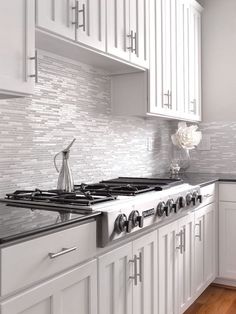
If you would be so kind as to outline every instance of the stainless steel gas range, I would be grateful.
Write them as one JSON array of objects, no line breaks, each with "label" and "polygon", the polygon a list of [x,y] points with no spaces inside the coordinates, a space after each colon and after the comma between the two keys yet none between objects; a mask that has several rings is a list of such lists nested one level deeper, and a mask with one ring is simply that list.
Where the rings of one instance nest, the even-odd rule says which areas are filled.
[{"label": "stainless steel gas range", "polygon": [[[7,194],[6,198],[1,200],[1,205],[7,205],[8,211],[12,208],[32,212],[32,223],[29,222],[25,228],[20,232],[16,234],[10,234],[7,239],[12,239],[27,236],[38,231],[47,230],[76,222],[96,217],[98,224],[98,246],[103,247],[132,233],[138,233],[143,229],[168,220],[173,219],[185,211],[195,207],[202,201],[199,186],[193,186],[183,183],[180,179],[160,178],[148,178],[120,177],[115,179],[103,181],[95,184],[81,184],[75,186],[75,191],[70,193],[58,190],[43,191],[38,189],[34,190],[22,191],[18,190],[13,193]],[[41,225],[37,218],[42,212],[55,217],[49,221]],[[5,242],[4,238],[0,236],[0,241]],[[36,225],[35,230],[31,224]]]}]

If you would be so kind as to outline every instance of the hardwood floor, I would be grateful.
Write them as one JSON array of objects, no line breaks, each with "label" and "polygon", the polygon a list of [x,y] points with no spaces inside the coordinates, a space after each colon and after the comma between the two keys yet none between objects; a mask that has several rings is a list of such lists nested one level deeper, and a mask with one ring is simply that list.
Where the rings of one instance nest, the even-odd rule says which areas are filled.
[{"label": "hardwood floor", "polygon": [[195,302],[184,314],[236,314],[236,290],[229,289],[227,288],[214,286],[210,286]]}]

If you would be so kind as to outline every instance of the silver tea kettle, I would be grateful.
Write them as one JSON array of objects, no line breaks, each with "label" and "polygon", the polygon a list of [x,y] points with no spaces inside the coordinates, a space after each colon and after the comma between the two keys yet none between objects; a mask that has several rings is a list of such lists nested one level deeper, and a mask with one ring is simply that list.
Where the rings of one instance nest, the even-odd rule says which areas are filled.
[{"label": "silver tea kettle", "polygon": [[[71,192],[74,191],[74,184],[72,175],[68,160],[69,158],[70,149],[74,143],[76,139],[74,138],[72,142],[63,150],[55,155],[54,158],[54,165],[56,169],[59,174],[57,188],[58,190],[62,190],[67,192]],[[61,153],[62,155],[62,162],[60,172],[59,169],[57,166],[56,161],[57,158]]]}]

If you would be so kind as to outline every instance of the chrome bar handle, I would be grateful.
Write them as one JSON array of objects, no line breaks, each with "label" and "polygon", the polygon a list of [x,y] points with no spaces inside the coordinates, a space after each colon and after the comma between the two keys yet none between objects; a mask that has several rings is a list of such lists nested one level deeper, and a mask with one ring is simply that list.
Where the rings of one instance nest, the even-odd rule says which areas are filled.
[{"label": "chrome bar handle", "polygon": [[194,108],[193,109],[189,109],[189,111],[195,114],[196,114],[196,99],[192,99],[194,100],[190,101],[190,104],[192,104]]},{"label": "chrome bar handle", "polygon": [[172,109],[172,93],[173,92],[169,91],[169,97],[168,101],[169,105],[169,108]]},{"label": "chrome bar handle", "polygon": [[170,90],[168,90],[167,93],[164,93],[164,96],[167,96],[168,102],[167,103],[163,103],[163,106],[168,106],[166,107],[170,108]]},{"label": "chrome bar handle", "polygon": [[129,276],[129,279],[133,279],[134,280],[134,284],[136,287],[138,283],[137,278],[137,257],[138,256],[134,255],[134,259],[133,260],[129,260],[130,263],[134,263],[134,274],[133,276]]},{"label": "chrome bar handle", "polygon": [[63,248],[60,252],[54,253],[48,253],[48,256],[51,258],[49,259],[54,259],[61,256],[69,253],[73,251],[77,250],[77,247],[74,247],[70,248]]},{"label": "chrome bar handle", "polygon": [[31,60],[34,60],[35,62],[35,74],[30,75],[31,78],[35,78],[35,83],[38,83],[38,53],[36,49],[35,52],[35,56],[33,57],[28,58]]},{"label": "chrome bar handle", "polygon": [[183,242],[182,240],[183,244],[183,250],[185,253],[186,249],[186,230],[187,229],[183,228]]},{"label": "chrome bar handle", "polygon": [[75,2],[75,6],[72,7],[73,10],[75,10],[75,21],[71,23],[74,25],[75,25],[76,31],[79,27],[79,1],[77,0]]},{"label": "chrome bar handle", "polygon": [[142,282],[142,252],[140,252],[138,257],[136,257],[136,260],[139,260],[139,273],[137,273],[137,277],[139,277],[139,281]]},{"label": "chrome bar handle", "polygon": [[82,13],[83,17],[83,23],[81,24],[80,25],[78,21],[78,28],[83,28],[84,33],[86,29],[86,25],[85,10],[85,4],[83,4],[82,7],[82,9],[80,9],[79,8],[78,13]]},{"label": "chrome bar handle", "polygon": [[137,32],[135,32],[134,35],[133,39],[134,41],[134,46],[133,51],[137,56]]},{"label": "chrome bar handle", "polygon": [[181,254],[183,254],[183,232],[181,229],[180,233],[176,234],[176,237],[180,237],[180,245],[175,248],[178,249],[179,249]]},{"label": "chrome bar handle", "polygon": [[134,38],[133,33],[135,32],[131,31],[130,35],[127,35],[128,39],[129,37],[131,41],[131,45],[128,47],[126,48],[129,50],[133,53],[134,52],[133,41]]},{"label": "chrome bar handle", "polygon": [[197,225],[199,228],[199,234],[194,236],[197,238],[199,238],[199,241],[202,241],[202,221],[200,220],[198,224],[195,224],[195,228]]}]

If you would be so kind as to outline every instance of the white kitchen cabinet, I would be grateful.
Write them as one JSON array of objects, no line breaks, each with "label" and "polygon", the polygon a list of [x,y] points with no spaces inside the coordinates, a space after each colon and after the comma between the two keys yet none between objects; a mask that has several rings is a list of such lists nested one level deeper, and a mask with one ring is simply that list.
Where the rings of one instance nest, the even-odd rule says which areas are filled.
[{"label": "white kitchen cabinet", "polygon": [[158,116],[170,119],[175,119],[191,121],[201,121],[201,115],[201,14],[202,8],[195,0],[182,0],[178,1],[170,0],[158,0],[153,3],[150,1],[150,68],[148,72],[138,73],[116,76],[112,78],[112,105],[113,113],[123,115],[154,116]]},{"label": "white kitchen cabinet", "polygon": [[119,248],[111,251],[99,258],[98,277],[99,275],[99,314],[156,314],[156,287],[157,283],[156,270],[156,264],[157,260],[156,256],[157,244],[157,239],[156,232],[153,232],[145,236]]},{"label": "white kitchen cabinet", "polygon": [[220,235],[219,240],[219,277],[232,280],[236,280],[236,249],[235,245],[236,233],[236,202],[220,202],[219,209],[219,222],[220,222],[219,226],[220,230],[219,231]]},{"label": "white kitchen cabinet", "polygon": [[216,273],[215,247],[216,232],[215,223],[215,203],[213,203],[203,207],[195,212],[195,249],[194,275],[195,281],[195,289],[197,294],[200,295],[209,284],[215,279]]},{"label": "white kitchen cabinet", "polygon": [[0,40],[1,44],[0,55],[0,98],[5,98],[19,96],[23,96],[27,94],[32,94],[34,89],[35,79],[34,75],[37,74],[37,61],[35,58],[35,37],[34,14],[34,0],[18,0],[16,1],[1,1],[0,6]]},{"label": "white kitchen cabinet", "polygon": [[0,304],[1,314],[77,314],[79,310],[80,314],[97,314],[97,264],[96,259],[83,265],[44,283],[4,301]]},{"label": "white kitchen cabinet", "polygon": [[158,230],[158,279],[159,287],[158,285],[159,297],[159,313],[167,314],[176,313],[183,313],[192,302],[194,296],[193,281],[193,271],[194,253],[193,249],[194,245],[194,235],[193,231],[194,227],[194,213],[163,227]]},{"label": "white kitchen cabinet", "polygon": [[119,1],[111,0],[107,2],[107,52],[115,56],[141,66],[149,68],[149,22],[150,2],[154,0],[123,0]]},{"label": "white kitchen cabinet", "polygon": [[36,0],[36,20],[37,26],[45,30],[89,46],[100,50],[105,51],[105,46],[106,40],[105,36],[106,14],[106,7],[105,0],[83,0],[79,1],[75,0]]}]

